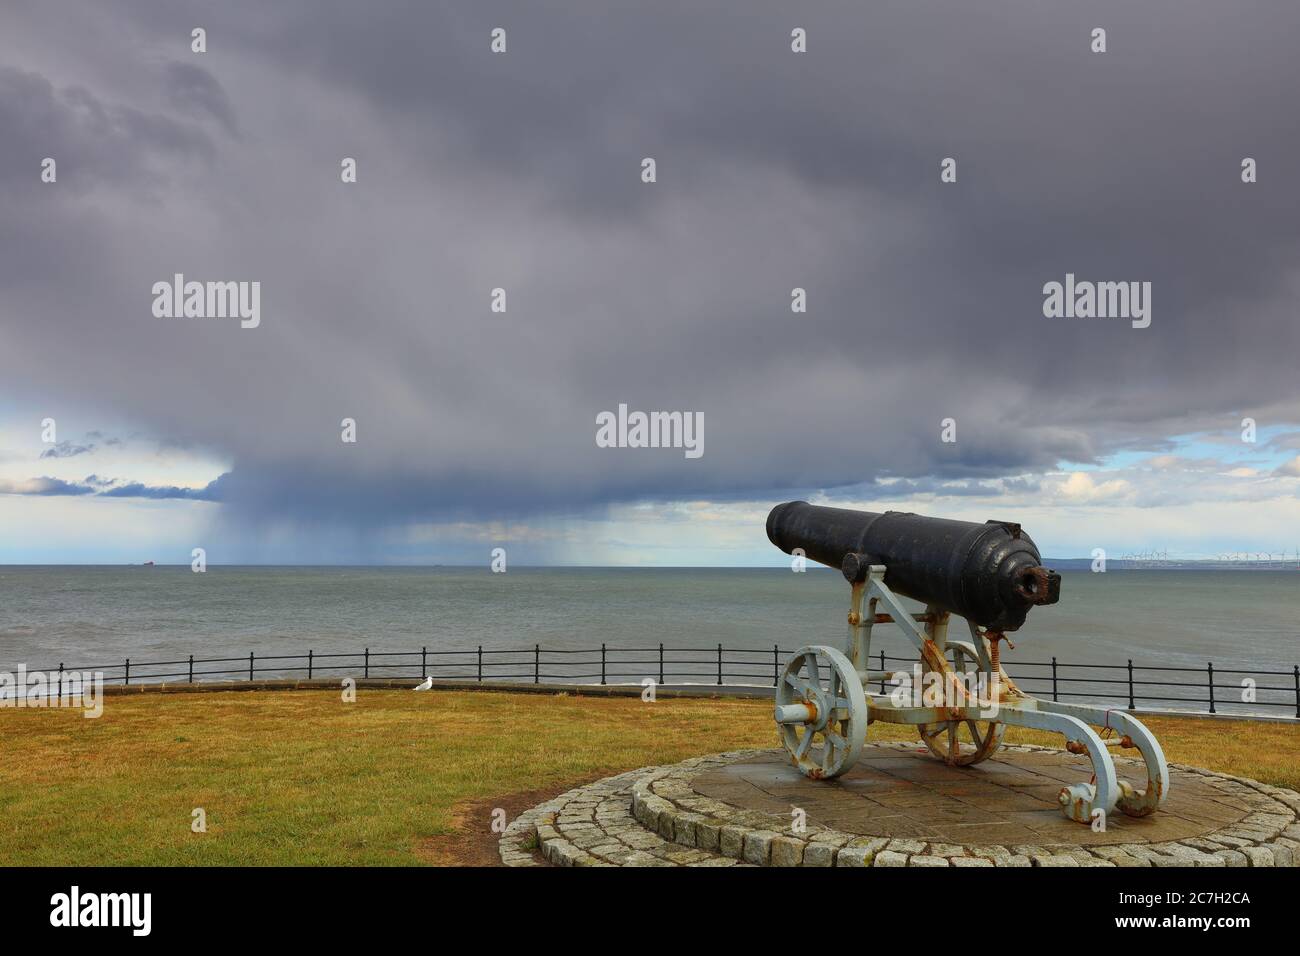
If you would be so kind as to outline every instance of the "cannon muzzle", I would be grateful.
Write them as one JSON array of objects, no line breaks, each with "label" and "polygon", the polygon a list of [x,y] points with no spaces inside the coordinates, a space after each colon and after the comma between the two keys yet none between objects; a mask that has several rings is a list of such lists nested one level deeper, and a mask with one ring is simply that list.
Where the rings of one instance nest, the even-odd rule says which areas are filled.
[{"label": "cannon muzzle", "polygon": [[865,579],[869,565],[886,565],[885,583],[891,590],[966,618],[973,623],[1001,633],[1022,627],[1030,607],[1059,601],[1060,575],[1042,566],[1040,552],[1016,523],[989,521],[983,524],[895,512],[875,513],[816,506],[798,500],[774,507],[767,518],[767,534],[772,543],[788,554],[800,549],[810,559],[841,570],[852,583]]}]

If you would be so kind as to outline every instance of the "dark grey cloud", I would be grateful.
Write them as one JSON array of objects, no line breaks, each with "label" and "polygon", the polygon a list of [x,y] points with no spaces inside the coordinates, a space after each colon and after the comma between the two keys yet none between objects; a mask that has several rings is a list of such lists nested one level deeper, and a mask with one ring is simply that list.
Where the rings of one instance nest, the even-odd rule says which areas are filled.
[{"label": "dark grey cloud", "polygon": [[187,500],[220,501],[219,485],[220,479],[216,479],[201,489],[173,486],[151,486],[136,482],[119,484],[96,493],[103,497],[114,498],[180,499]]},{"label": "dark grey cloud", "polygon": [[51,192],[53,187],[38,180],[42,162],[47,156],[56,160],[57,187],[80,195],[97,186],[120,190],[154,189],[165,185],[165,175],[175,164],[201,160],[211,154],[211,141],[201,128],[161,113],[121,103],[110,103],[80,85],[57,86],[48,76],[0,63],[0,125],[7,133],[0,143],[0,185],[9,201],[21,201],[43,188]]},{"label": "dark grey cloud", "polygon": [[94,493],[94,488],[46,476],[32,479],[29,481],[18,483],[0,479],[0,494],[27,495],[40,497],[59,496],[76,496]]},{"label": "dark grey cloud", "polygon": [[123,446],[123,442],[119,437],[107,436],[102,432],[95,429],[86,433],[83,444],[65,440],[59,441],[42,451],[39,457],[43,459],[52,459],[69,458],[92,453],[101,446],[108,447]]},{"label": "dark grey cloud", "polygon": [[213,118],[232,136],[238,137],[237,124],[233,108],[222,86],[210,72],[194,64],[171,62],[164,67],[164,77],[169,103],[182,112],[193,112]]},{"label": "dark grey cloud", "polygon": [[224,475],[200,488],[149,485],[138,482],[123,482],[91,475],[79,483],[44,476],[24,482],[13,482],[0,480],[0,494],[43,496],[76,496],[93,495],[98,497],[115,498],[176,499],[206,501],[220,501]]},{"label": "dark grey cloud", "polygon": [[41,452],[40,458],[44,459],[53,458],[68,458],[93,452],[96,446],[93,442],[85,444],[76,444],[67,440],[62,440]]},{"label": "dark grey cloud", "polygon": [[98,430],[93,430],[86,433],[84,443],[78,443],[67,440],[58,441],[48,448],[42,451],[39,457],[43,459],[52,459],[69,458],[92,453],[100,446],[109,447],[121,446],[124,442],[117,437],[109,436]]},{"label": "dark grey cloud", "polygon": [[1042,482],[1033,478],[1007,478],[990,481],[969,479],[941,480],[930,477],[917,479],[905,478],[883,482],[876,481],[854,490],[856,494],[871,500],[902,499],[927,494],[955,497],[995,497],[1001,495],[1030,495],[1040,490]]},{"label": "dark grey cloud", "polygon": [[[1047,5],[1023,0],[870,4],[671,2],[612,10],[587,4],[228,3],[124,0],[25,6],[1,39],[0,138],[0,279],[6,397],[105,409],[234,462],[221,494],[231,515],[370,527],[414,517],[561,515],[610,502],[694,495],[739,499],[903,477],[915,487],[968,488],[1126,449],[1169,449],[1169,435],[1238,427],[1241,416],[1300,424],[1294,369],[1300,225],[1292,160],[1300,151],[1294,115],[1300,11],[1292,2]],[[152,318],[149,287],[178,271],[190,278],[262,281],[262,326]],[[618,405],[704,413],[705,457],[595,448],[595,415]],[[1153,283],[1153,326],[1042,317],[1042,285],[1065,276]],[[41,186],[36,163],[65,154],[74,188]],[[1091,27],[1107,27],[1110,53],[1087,52]],[[808,28],[810,53],[789,53],[791,27]],[[491,55],[488,30],[506,27],[510,52]],[[359,183],[339,183],[341,157],[358,158]],[[791,287],[808,289],[809,314],[790,314]],[[209,53],[189,53],[189,30],[207,27]],[[641,157],[657,158],[659,183],[638,182]],[[1260,182],[1239,182],[1241,157],[1259,160]],[[488,312],[489,289],[507,288],[507,314]],[[957,158],[958,183],[939,184],[939,161]],[[958,418],[958,443],[939,442],[941,418]],[[339,442],[341,418],[358,420],[358,443]]]}]

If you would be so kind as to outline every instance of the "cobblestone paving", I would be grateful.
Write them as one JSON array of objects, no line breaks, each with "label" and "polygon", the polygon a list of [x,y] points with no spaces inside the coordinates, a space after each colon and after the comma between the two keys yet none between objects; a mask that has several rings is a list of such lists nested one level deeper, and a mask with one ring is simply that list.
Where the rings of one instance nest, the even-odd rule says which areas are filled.
[{"label": "cobblestone paving", "polygon": [[748,751],[713,756],[672,766],[644,768],[608,778],[569,791],[520,815],[506,829],[499,844],[503,862],[511,866],[539,866],[533,850],[540,849],[545,859],[555,866],[733,866],[746,864],[667,839],[638,822],[632,815],[633,789],[638,780],[672,771],[690,764],[704,770],[725,766],[728,761],[762,752]]},{"label": "cobblestone paving", "polygon": [[[571,866],[1109,866],[1294,866],[1300,853],[1300,794],[1242,778],[1175,764],[1171,795],[1180,783],[1199,796],[1185,801],[1171,822],[1134,827],[1130,838],[1102,835],[1075,823],[1026,843],[956,842],[860,831],[882,823],[889,814],[867,811],[855,822],[858,832],[809,823],[796,833],[789,807],[808,802],[808,818],[817,819],[816,803],[827,800],[826,784],[804,782],[806,801],[781,791],[782,805],[759,809],[771,795],[763,791],[726,801],[695,789],[701,779],[716,793],[720,771],[739,777],[784,758],[783,751],[744,750],[696,758],[668,766],[642,768],[576,788],[520,815],[501,836],[500,853],[507,866],[537,866],[534,848],[552,865]],[[940,773],[962,774],[917,753],[914,744],[868,744],[863,759],[910,757],[938,766]],[[997,758],[1010,766],[1035,763],[1041,773],[1043,758],[1064,753],[1046,747],[1003,747]],[[917,774],[929,778],[935,771],[919,764]],[[946,817],[930,833],[946,832]],[[914,800],[911,808],[918,819],[925,819]],[[1179,839],[1148,839],[1178,833]]]}]

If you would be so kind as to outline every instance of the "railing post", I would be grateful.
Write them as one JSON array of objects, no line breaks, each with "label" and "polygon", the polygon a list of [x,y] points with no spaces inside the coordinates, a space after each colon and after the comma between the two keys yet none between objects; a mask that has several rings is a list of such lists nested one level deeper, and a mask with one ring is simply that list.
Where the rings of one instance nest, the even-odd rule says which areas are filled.
[{"label": "railing post", "polygon": [[124,670],[124,683],[129,685],[130,669],[130,661],[129,657],[125,659]]},{"label": "railing post", "polygon": [[601,650],[601,684],[606,685],[606,644],[602,641]]},{"label": "railing post", "polygon": [[312,679],[313,673],[313,663],[314,651],[309,648],[308,661],[308,680]]},{"label": "railing post", "polygon": [[254,677],[254,653],[250,651],[249,660],[249,682],[253,681]]},{"label": "railing post", "polygon": [[427,646],[422,646],[421,657],[421,677],[427,676]]},{"label": "railing post", "polygon": [[193,654],[190,654],[188,664],[188,682],[192,684],[193,682],[193,665],[194,659]]},{"label": "railing post", "polygon": [[369,659],[369,650],[367,646],[364,650],[364,662],[363,677],[368,679]]},{"label": "railing post", "polygon": [[717,646],[717,684],[720,686],[723,682],[723,674],[722,669],[723,665],[722,658],[723,648],[721,642]]},{"label": "railing post", "polygon": [[1300,720],[1300,665],[1295,665],[1293,669],[1296,704],[1296,717]]},{"label": "railing post", "polygon": [[1128,686],[1129,706],[1130,710],[1135,708],[1134,686],[1133,673],[1133,662],[1129,658],[1127,663],[1128,681]]},{"label": "railing post", "polygon": [[1052,674],[1052,689],[1053,701],[1058,701],[1057,668],[1057,659],[1054,655],[1051,662]]},{"label": "railing post", "polygon": [[882,678],[880,684],[880,693],[885,693],[885,680],[883,674],[886,668],[885,653],[882,649],[880,655],[880,666],[882,673]]},{"label": "railing post", "polygon": [[483,652],[482,645],[478,645],[477,654],[477,678],[479,683],[482,683],[483,677],[483,671],[482,654]]},{"label": "railing post", "polygon": [[64,663],[60,661],[58,669],[58,682],[57,686],[58,690],[58,697],[61,705],[64,694],[64,681],[63,679]]},{"label": "railing post", "polygon": [[779,645],[774,644],[774,659],[773,682],[774,688],[779,686]]},{"label": "railing post", "polygon": [[534,678],[534,683],[536,684],[540,683],[540,645],[535,643]]},{"label": "railing post", "polygon": [[[661,686],[664,682],[664,646],[662,642],[659,643],[659,683]],[[1298,697],[1298,701],[1300,701],[1300,697]]]},{"label": "railing post", "polygon": [[1209,713],[1216,713],[1216,709],[1214,692],[1213,666],[1212,662],[1207,662],[1208,685],[1209,693]]}]

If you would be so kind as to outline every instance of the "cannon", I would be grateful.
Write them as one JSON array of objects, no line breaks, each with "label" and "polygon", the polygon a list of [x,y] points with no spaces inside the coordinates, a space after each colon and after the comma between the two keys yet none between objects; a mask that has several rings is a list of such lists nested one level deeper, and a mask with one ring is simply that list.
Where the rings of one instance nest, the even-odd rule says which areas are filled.
[{"label": "cannon", "polygon": [[[817,506],[799,500],[775,506],[767,518],[768,539],[784,552],[839,569],[850,585],[847,646],[807,645],[795,650],[777,683],[774,712],[779,735],[795,766],[810,779],[831,779],[848,771],[860,756],[870,722],[914,724],[927,750],[953,767],[970,767],[992,756],[1001,746],[1007,725],[1062,733],[1069,751],[1092,759],[1093,780],[1062,787],[1058,799],[1063,813],[1072,820],[1102,828],[1116,808],[1130,816],[1145,816],[1160,808],[1168,795],[1168,767],[1158,741],[1142,723],[1124,710],[1040,699],[1021,691],[1002,668],[1001,644],[1025,624],[1030,609],[1060,601],[1061,576],[1045,567],[1035,544],[1016,522],[968,522],[897,512],[873,513]],[[870,668],[873,628],[896,625],[919,654],[911,673]],[[1147,780],[1141,789],[1117,776],[1111,748],[1136,749],[1145,763]],[[965,619],[970,640],[948,636],[952,617]],[[922,613],[908,611],[903,596],[924,605]],[[882,693],[869,692],[879,682]]]}]

